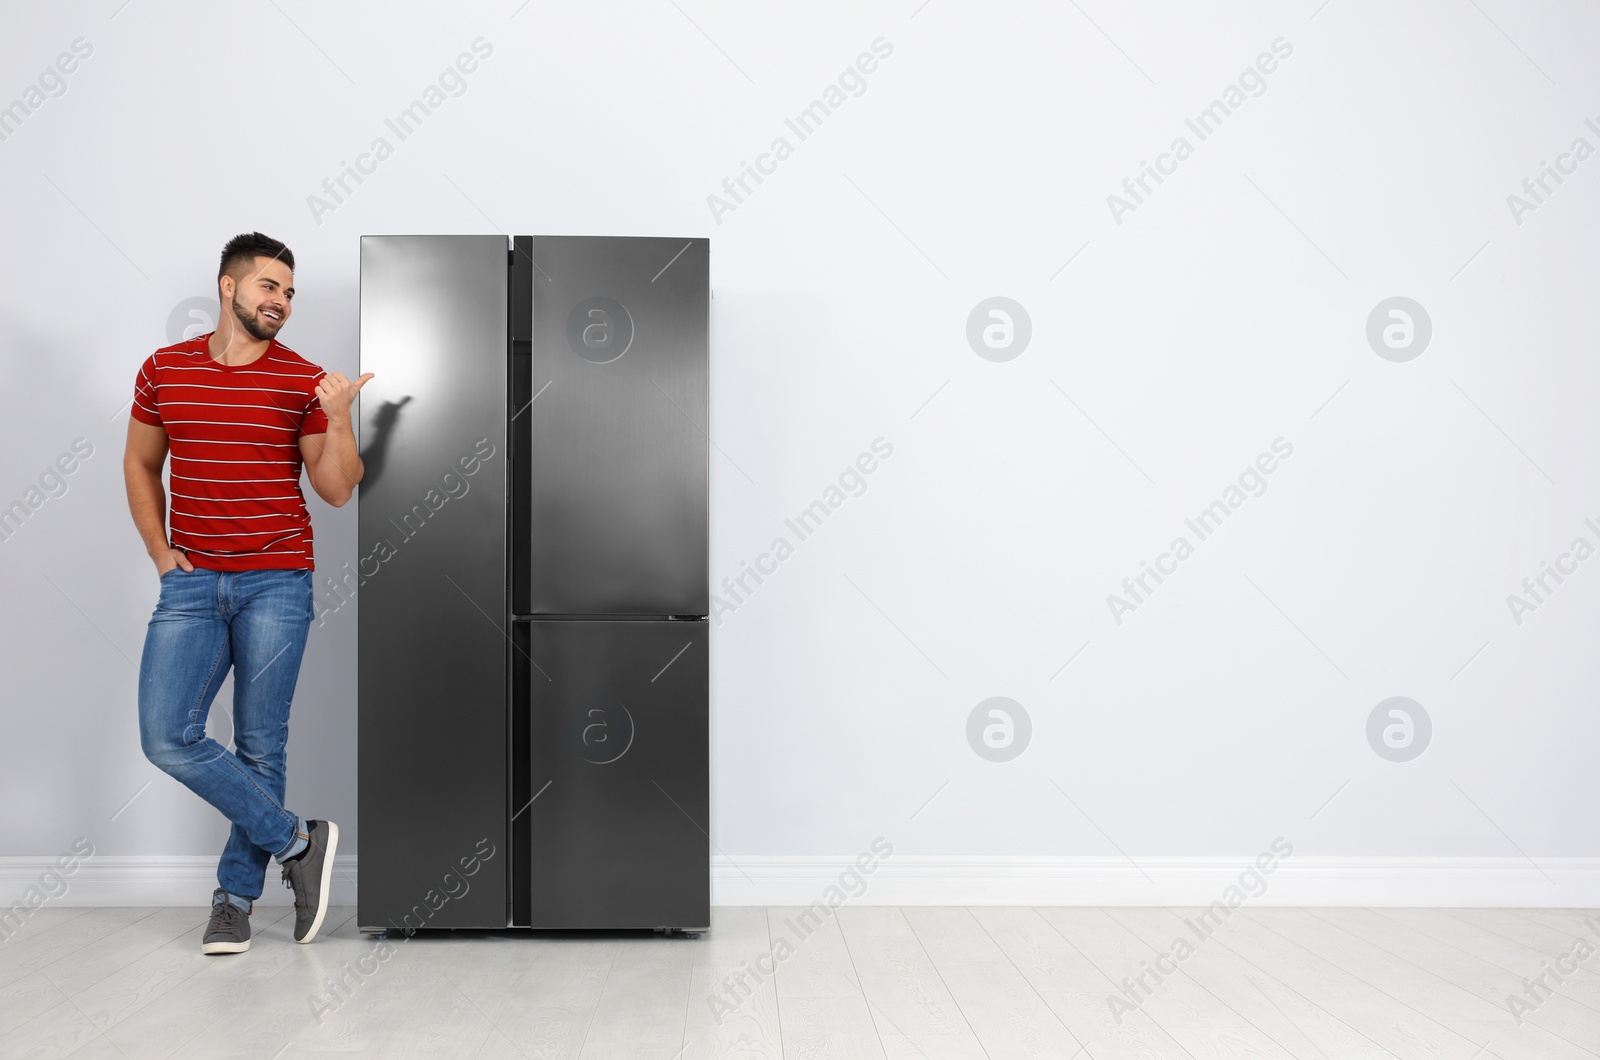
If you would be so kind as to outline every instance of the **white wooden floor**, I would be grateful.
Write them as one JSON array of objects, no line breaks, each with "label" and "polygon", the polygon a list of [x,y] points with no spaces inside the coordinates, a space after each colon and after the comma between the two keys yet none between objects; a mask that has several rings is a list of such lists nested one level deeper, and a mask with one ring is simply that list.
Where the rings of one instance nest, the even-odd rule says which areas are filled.
[{"label": "white wooden floor", "polygon": [[[845,907],[802,940],[794,908],[717,907],[711,931],[697,940],[624,933],[423,937],[381,945],[357,934],[351,909],[332,910],[322,939],[307,947],[292,943],[288,909],[258,909],[252,950],[243,955],[205,957],[198,951],[205,909],[42,909],[0,948],[0,1056],[81,1058],[376,1057],[585,1058],[915,1058],[1216,1058],[1559,1060],[1600,1055],[1600,910],[1240,909],[1206,940],[1184,924],[1197,911],[1148,908]],[[1520,1026],[1508,1005],[1514,995],[1533,1005],[1522,979],[1551,969],[1581,936],[1593,955],[1552,987]],[[1132,982],[1180,937],[1195,947],[1159,985],[1149,973],[1120,1025],[1107,1000],[1125,976]],[[710,999],[730,997],[726,976],[748,969],[748,987],[718,1016]],[[328,980],[342,973],[351,985],[333,995]]]}]

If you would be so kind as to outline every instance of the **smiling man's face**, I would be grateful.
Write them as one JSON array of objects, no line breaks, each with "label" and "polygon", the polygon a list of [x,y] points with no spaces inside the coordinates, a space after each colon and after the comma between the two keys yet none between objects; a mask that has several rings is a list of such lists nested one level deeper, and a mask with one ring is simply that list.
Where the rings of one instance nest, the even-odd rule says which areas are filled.
[{"label": "smiling man's face", "polygon": [[226,277],[233,280],[234,290],[230,305],[241,327],[254,338],[265,341],[273,339],[292,313],[293,273],[282,261],[258,255],[248,266],[240,266]]}]

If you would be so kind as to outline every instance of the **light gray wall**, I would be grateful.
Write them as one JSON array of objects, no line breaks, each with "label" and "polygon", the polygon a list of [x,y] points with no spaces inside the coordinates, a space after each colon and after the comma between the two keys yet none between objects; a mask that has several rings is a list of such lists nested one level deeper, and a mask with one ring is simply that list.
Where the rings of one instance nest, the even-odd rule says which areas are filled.
[{"label": "light gray wall", "polygon": [[[1,855],[55,855],[83,834],[104,854],[212,854],[226,833],[218,816],[142,759],[135,724],[135,667],[157,582],[127,515],[119,461],[134,373],[190,299],[210,297],[219,245],[256,227],[293,246],[299,294],[284,340],[317,364],[355,374],[359,235],[466,231],[702,235],[713,238],[713,573],[719,583],[786,536],[795,549],[717,624],[713,684],[714,843],[728,856],[857,852],[876,834],[919,854],[1254,854],[1282,834],[1308,855],[1596,856],[1599,557],[1586,560],[1519,624],[1506,599],[1580,537],[1600,546],[1592,313],[1600,160],[1586,160],[1527,212],[1507,200],[1580,138],[1600,149],[1594,11],[1580,6],[1350,0],[1192,5],[891,3],[368,4],[360,14],[297,0],[243,6],[103,0],[26,8],[0,34],[0,101],[15,98],[80,37],[93,51],[0,145],[0,331],[8,395],[0,436],[0,504],[20,499],[79,437],[94,454],[1,545]],[[355,824],[355,608],[314,629],[293,713],[291,805]],[[1368,744],[1368,715],[1395,695],[1424,706],[1432,742],[1414,762],[1388,762]],[[1368,315],[1396,295],[1424,306],[1433,337],[1419,357],[1392,362],[1368,344]],[[1026,709],[1031,743],[1012,762],[988,762],[968,740],[971,712],[997,695]],[[967,338],[969,314],[994,295],[1024,306],[1032,340],[1010,361],[981,358]],[[1205,542],[1184,526],[1281,437],[1294,451]],[[493,51],[404,142],[386,126],[480,36]],[[807,540],[785,527],[881,436],[893,451]],[[1186,126],[1280,38],[1292,49],[1206,140]],[[1181,534],[1196,550],[1119,624],[1106,599]],[[788,126],[879,38],[893,48],[804,140]],[[355,513],[311,498],[321,572],[357,557]],[[1182,135],[1193,151],[1128,211],[1107,202]],[[320,186],[380,137],[394,150],[337,204]],[[721,188],[782,136],[792,150],[738,203]]]}]

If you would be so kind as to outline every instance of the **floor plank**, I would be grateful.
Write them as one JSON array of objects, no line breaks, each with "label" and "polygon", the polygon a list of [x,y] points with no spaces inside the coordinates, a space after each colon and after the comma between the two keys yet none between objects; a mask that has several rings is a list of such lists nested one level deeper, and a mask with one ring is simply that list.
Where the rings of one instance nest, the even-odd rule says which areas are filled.
[{"label": "floor plank", "polygon": [[819,904],[808,907],[776,907],[770,910],[769,923],[775,943],[780,934],[790,946],[788,958],[777,964],[775,976],[781,1055],[838,1057],[842,1060],[885,1060],[873,1014],[833,910]]},{"label": "floor plank", "polygon": [[[1295,1060],[1292,1054],[1233,1007],[1178,971],[1179,967],[1164,951],[1150,947],[1103,910],[1089,910],[1073,920],[1073,944],[1114,984],[1132,983],[1118,992],[1131,1003],[1138,1001],[1144,1011],[1190,1055],[1199,1060]],[[1163,973],[1162,965],[1174,970]]]},{"label": "floor plank", "polygon": [[1085,1041],[1052,996],[1062,982],[1051,977],[1057,966],[1049,956],[1036,960],[1041,948],[1046,955],[1062,952],[1060,935],[1035,911],[1024,908],[941,908],[914,907],[903,910],[985,1051],[995,1056],[1072,1058],[1084,1053]]},{"label": "floor plank", "polygon": [[617,941],[617,949],[579,1054],[581,1060],[660,1060],[664,1045],[669,1055],[683,1046],[693,968],[693,941],[679,938],[624,937]]},{"label": "floor plank", "polygon": [[321,937],[308,947],[293,943],[291,909],[258,907],[251,951],[224,957],[200,953],[205,908],[45,910],[0,948],[0,1055],[109,1060],[243,1060],[327,1056],[359,1060],[466,1057],[482,1060],[774,1060],[827,1057],[842,1060],[1288,1060],[1600,1060],[1600,955],[1547,981],[1552,988],[1528,995],[1527,984],[1584,936],[1600,947],[1600,914],[1593,910],[1240,908],[1207,924],[1195,910],[1162,908],[817,906],[715,908],[710,930],[695,940],[640,932],[455,932],[378,940],[360,934],[351,908],[333,908]]},{"label": "floor plank", "polygon": [[0,949],[0,986],[12,983],[66,957],[97,944],[120,929],[138,922],[156,913],[154,908],[101,908],[86,910],[83,915],[64,920],[51,926],[51,930],[22,934]]},{"label": "floor plank", "polygon": [[1312,1002],[1330,1012],[1403,1060],[1470,1060],[1481,1052],[1481,1043],[1475,1043],[1390,995],[1381,986],[1341,967],[1299,943],[1235,911],[1217,930],[1213,938]]},{"label": "floor plank", "polygon": [[690,993],[686,1021],[683,1060],[775,1060],[783,1056],[776,977],[785,949],[776,945],[771,933],[768,910],[762,907],[717,907],[712,910],[711,929],[694,946]]},{"label": "floor plank", "polygon": [[[1496,1019],[1462,1024],[1456,1028],[1474,1040],[1513,1040],[1537,1047],[1534,1055],[1575,1059],[1595,1055],[1565,1039],[1561,1030],[1570,1021],[1560,1009],[1528,1015],[1526,1025],[1518,1026],[1507,1000],[1522,990],[1512,974],[1471,953],[1448,946],[1380,915],[1380,911],[1357,909],[1318,909],[1305,912],[1385,952],[1395,963],[1406,963],[1429,972],[1497,1008]],[[1579,1028],[1592,1024],[1593,1020],[1588,1018],[1579,1021]]]},{"label": "floor plank", "polygon": [[1163,908],[1123,908],[1109,911],[1112,916],[1148,943],[1170,953],[1180,938],[1191,942],[1196,951],[1180,968],[1294,1055],[1336,1057],[1342,1060],[1383,1060],[1394,1056],[1349,1025],[1226,948],[1195,932],[1188,921]]}]

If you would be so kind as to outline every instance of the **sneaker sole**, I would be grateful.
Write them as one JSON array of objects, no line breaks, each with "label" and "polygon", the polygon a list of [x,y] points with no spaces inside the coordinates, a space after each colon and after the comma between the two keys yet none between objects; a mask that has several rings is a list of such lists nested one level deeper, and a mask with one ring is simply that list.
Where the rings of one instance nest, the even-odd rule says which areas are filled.
[{"label": "sneaker sole", "polygon": [[327,822],[329,832],[318,890],[318,908],[314,919],[305,936],[295,940],[301,944],[307,944],[313,941],[324,921],[328,906],[328,901],[334,864],[334,857],[339,835],[337,823]]},{"label": "sneaker sole", "polygon": [[202,950],[204,954],[228,954],[246,952],[250,947],[250,941],[246,940],[242,942],[217,942],[203,943]]}]

